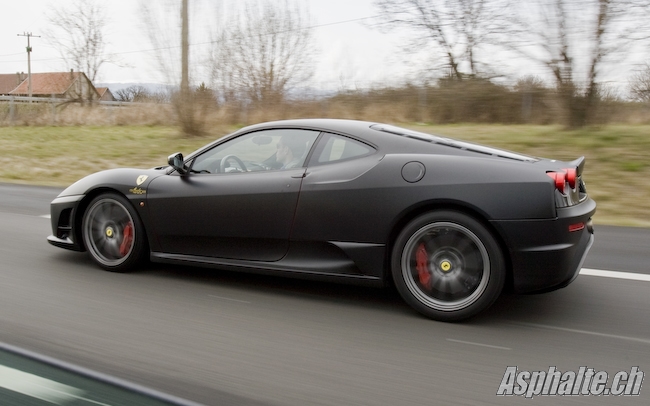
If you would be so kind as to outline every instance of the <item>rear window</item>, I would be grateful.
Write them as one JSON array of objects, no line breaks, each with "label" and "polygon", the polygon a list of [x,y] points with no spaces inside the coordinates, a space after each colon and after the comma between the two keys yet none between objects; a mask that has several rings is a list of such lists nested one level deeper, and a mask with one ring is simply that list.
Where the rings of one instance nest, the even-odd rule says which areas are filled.
[{"label": "rear window", "polygon": [[420,132],[390,125],[382,124],[375,124],[370,126],[371,129],[409,138],[416,139],[427,142],[481,154],[522,161],[535,162],[540,159],[529,156],[508,151],[471,143]]},{"label": "rear window", "polygon": [[324,164],[343,161],[367,156],[375,152],[374,148],[359,141],[346,137],[329,133],[324,133],[316,148],[314,154],[315,159],[312,160],[312,164]]}]

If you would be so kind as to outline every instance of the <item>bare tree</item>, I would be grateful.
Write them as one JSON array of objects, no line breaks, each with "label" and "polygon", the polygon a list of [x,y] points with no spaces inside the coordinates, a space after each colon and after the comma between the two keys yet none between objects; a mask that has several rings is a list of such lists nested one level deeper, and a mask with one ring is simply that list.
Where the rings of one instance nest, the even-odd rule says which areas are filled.
[{"label": "bare tree", "polygon": [[308,28],[308,15],[297,3],[260,0],[246,2],[243,12],[235,13],[228,26],[224,27],[215,37],[210,58],[211,74],[214,87],[223,101],[242,101],[266,105],[282,102],[291,90],[310,79],[313,74],[313,46],[311,32]]},{"label": "bare tree", "polygon": [[157,101],[161,96],[157,93],[151,91],[144,86],[140,85],[131,85],[131,86],[118,90],[115,94],[117,100],[121,101],[130,102],[144,102]]},{"label": "bare tree", "polygon": [[[53,46],[57,48],[63,59],[77,71],[84,72],[92,82],[96,80],[100,69],[103,64],[110,61],[110,57],[105,53],[107,43],[104,37],[104,30],[106,26],[107,19],[105,10],[102,5],[94,0],[76,0],[71,3],[52,8],[46,16],[51,27],[46,32],[46,36]],[[90,87],[86,98],[90,101],[93,97]]]},{"label": "bare tree", "polygon": [[179,19],[181,4],[179,0],[165,0],[153,2],[148,0],[141,0],[139,4],[139,14],[142,20],[141,25],[152,47],[150,52],[153,56],[155,61],[155,69],[151,69],[162,75],[162,79],[169,85],[180,83],[180,63],[179,56],[180,44],[178,38],[181,38],[181,20]]},{"label": "bare tree", "polygon": [[518,18],[514,23],[508,42],[511,48],[542,66],[550,73],[559,97],[567,114],[567,122],[570,127],[580,127],[585,125],[598,100],[601,77],[606,64],[614,61],[619,64],[627,55],[622,50],[629,50],[630,42],[634,40],[633,31],[644,19],[639,17],[639,11],[647,8],[649,0],[586,0],[579,2],[568,0],[537,0],[531,2],[519,3],[521,7],[517,14]]},{"label": "bare tree", "polygon": [[482,72],[479,54],[484,47],[492,42],[491,38],[495,31],[502,30],[507,1],[499,0],[375,0],[375,5],[380,11],[381,27],[386,30],[397,28],[407,28],[413,33],[411,45],[412,49],[426,49],[431,51],[440,62],[437,67],[445,69],[450,77],[460,79],[466,76],[476,76]]},{"label": "bare tree", "polygon": [[182,18],[183,0],[139,0],[138,7],[141,28],[152,47],[145,52],[152,57],[151,75],[156,74],[160,75],[159,79],[169,85],[180,86],[182,79],[182,37],[187,36],[189,49],[188,62],[189,66],[188,79],[190,84],[204,74],[203,63],[206,57],[202,44],[209,42],[209,28],[222,26],[221,12],[225,5],[223,1],[205,0],[192,0],[187,2],[187,11],[188,23],[187,32],[183,33],[182,25]]},{"label": "bare tree", "polygon": [[204,130],[206,106],[207,101],[203,94],[198,95],[192,87],[192,83],[200,66],[196,61],[206,57],[194,56],[195,44],[191,43],[194,34],[198,33],[196,21],[197,14],[205,5],[200,2],[185,0],[162,0],[154,2],[141,0],[139,4],[142,24],[153,48],[151,51],[155,57],[158,73],[162,74],[164,82],[177,88],[171,98],[182,133],[186,136],[201,135]]},{"label": "bare tree", "polygon": [[[153,48],[149,50],[153,55],[156,63],[154,70],[161,74],[164,81],[175,88],[170,98],[175,110],[177,119],[183,135],[188,136],[199,135],[204,132],[207,113],[217,104],[210,95],[211,90],[204,86],[196,86],[197,78],[207,70],[202,62],[207,59],[206,52],[201,53],[201,46],[209,42],[202,34],[207,31],[203,26],[207,23],[210,27],[221,26],[221,14],[216,12],[214,16],[206,10],[221,10],[223,6],[222,2],[191,0],[159,0],[154,2],[147,0],[140,0],[139,9],[143,27]],[[210,21],[206,21],[207,16],[211,16]]]},{"label": "bare tree", "polygon": [[641,71],[637,72],[631,77],[629,85],[629,89],[631,94],[634,98],[636,100],[644,102],[650,102],[650,63],[646,63],[644,67]]}]

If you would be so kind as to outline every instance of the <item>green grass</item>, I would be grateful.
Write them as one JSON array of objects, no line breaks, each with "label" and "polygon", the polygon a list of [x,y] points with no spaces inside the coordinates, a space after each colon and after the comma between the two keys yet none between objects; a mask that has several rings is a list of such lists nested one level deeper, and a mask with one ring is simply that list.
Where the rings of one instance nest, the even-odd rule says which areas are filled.
[{"label": "green grass", "polygon": [[[572,160],[583,155],[587,158],[584,176],[589,194],[598,202],[598,210],[594,220],[598,224],[650,226],[650,126],[621,125],[566,131],[557,126],[457,125],[436,126],[432,125],[404,125],[417,130],[489,145],[535,156],[564,160]],[[225,134],[228,130],[219,130],[207,136],[196,138],[181,138],[176,127],[158,126],[71,126],[51,127],[18,126],[14,127],[0,127],[0,182],[66,186],[86,175],[100,170],[119,167],[132,167],[147,168],[165,164],[167,155],[179,151],[186,154]]]},{"label": "green grass", "polygon": [[90,126],[72,127],[33,127],[0,127],[0,150],[4,152],[0,158],[0,181],[47,185],[65,186],[89,174],[100,170],[121,167],[147,168],[166,164],[166,157],[173,152],[180,151],[186,154],[224,134],[214,135],[198,138],[182,138],[175,127],[123,126],[97,127]]},{"label": "green grass", "polygon": [[454,125],[449,126],[408,126],[414,129],[485,144],[535,156],[563,160],[572,160],[584,155],[586,160],[584,177],[589,194],[597,201],[598,207],[594,221],[599,224],[638,226],[650,227],[650,125],[615,125],[567,131],[558,126]]}]

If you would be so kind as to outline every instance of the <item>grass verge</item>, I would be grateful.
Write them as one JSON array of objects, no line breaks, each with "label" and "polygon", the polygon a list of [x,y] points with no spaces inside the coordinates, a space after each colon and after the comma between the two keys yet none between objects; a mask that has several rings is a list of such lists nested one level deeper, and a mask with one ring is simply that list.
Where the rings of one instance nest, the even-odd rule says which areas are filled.
[{"label": "grass verge", "polygon": [[[428,125],[404,125],[414,129],[493,146],[531,155],[563,160],[572,160],[583,155],[587,158],[584,177],[588,191],[598,204],[598,210],[594,221],[598,224],[650,227],[650,130],[650,126],[612,126],[566,131],[556,126],[462,125],[432,126]],[[90,126],[68,127],[44,126],[40,127],[0,127],[0,181],[27,184],[66,186],[86,175],[101,170],[119,167],[132,167],[147,168],[165,164],[168,155],[179,150],[186,154],[227,133],[229,129],[219,129],[204,137],[181,138],[176,127],[160,126]]]}]

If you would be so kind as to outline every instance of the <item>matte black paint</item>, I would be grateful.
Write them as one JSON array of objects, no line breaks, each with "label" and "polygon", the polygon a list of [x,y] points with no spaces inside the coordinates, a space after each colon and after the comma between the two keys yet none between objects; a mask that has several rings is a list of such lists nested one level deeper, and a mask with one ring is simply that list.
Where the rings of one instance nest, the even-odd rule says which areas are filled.
[{"label": "matte black paint", "polygon": [[[221,268],[383,284],[388,279],[387,256],[394,238],[406,222],[421,213],[442,208],[463,211],[488,225],[501,243],[510,268],[514,289],[519,292],[543,291],[563,287],[572,280],[593,239],[588,229],[569,233],[568,226],[577,222],[587,222],[595,213],[595,204],[590,198],[570,208],[556,208],[554,183],[545,172],[568,167],[569,163],[542,159],[525,161],[491,155],[496,150],[465,143],[463,149],[373,130],[367,122],[322,119],[281,121],[250,126],[186,156],[185,163],[216,145],[248,132],[273,128],[297,128],[318,130],[354,138],[375,147],[376,153],[361,158],[322,165],[310,165],[292,170],[230,174],[189,174],[181,176],[170,168],[154,169],[114,169],[90,175],[67,188],[52,203],[52,234],[47,241],[59,247],[84,251],[77,226],[86,201],[101,190],[113,190],[123,194],[132,202],[145,225],[153,261],[191,264]],[[420,166],[404,166],[415,161],[424,168],[422,177],[413,175]],[[139,175],[149,176],[143,184],[135,185]]]}]

